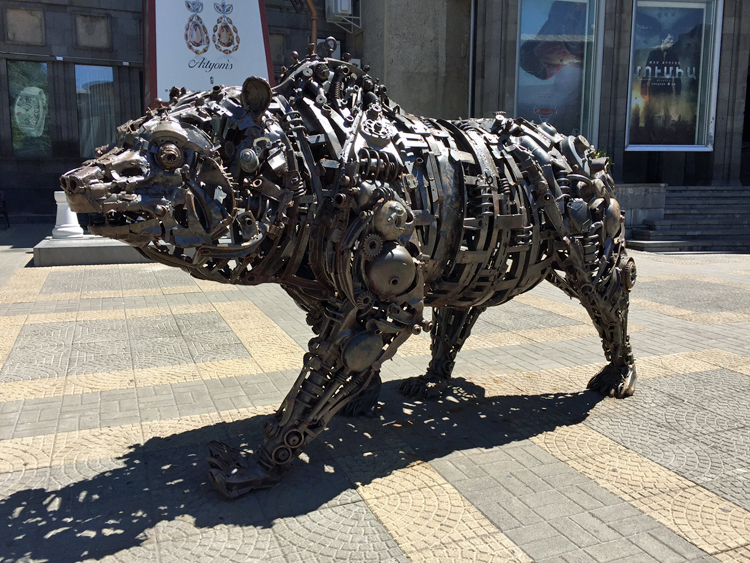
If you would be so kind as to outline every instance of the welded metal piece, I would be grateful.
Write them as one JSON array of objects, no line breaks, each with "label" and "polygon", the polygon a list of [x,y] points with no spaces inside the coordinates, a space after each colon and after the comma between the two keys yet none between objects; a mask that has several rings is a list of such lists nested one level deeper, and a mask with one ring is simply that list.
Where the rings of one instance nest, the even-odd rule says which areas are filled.
[{"label": "welded metal piece", "polygon": [[[400,390],[410,398],[438,397],[448,386],[455,359],[480,314],[489,306],[502,304],[546,279],[583,303],[600,335],[609,365],[591,379],[589,387],[609,396],[626,397],[634,392],[636,373],[627,331],[629,292],[635,280],[635,265],[625,252],[623,219],[606,164],[584,138],[562,135],[548,124],[537,125],[499,113],[493,118],[451,121],[410,116],[389,100],[384,87],[352,63],[310,55],[296,60],[273,91],[261,79],[252,77],[241,87],[218,86],[204,93],[173,89],[169,104],[119,128],[117,143],[60,179],[73,211],[92,213],[91,232],[133,244],[147,258],[183,269],[197,278],[235,284],[279,283],[302,308],[314,333],[297,380],[275,415],[265,425],[263,443],[250,455],[218,443],[210,444],[210,473],[216,487],[228,498],[273,485],[337,412],[353,415],[371,410],[378,400],[381,367],[412,334],[432,330],[432,360],[425,375],[404,381]],[[433,306],[433,323],[423,319],[424,306]]]}]

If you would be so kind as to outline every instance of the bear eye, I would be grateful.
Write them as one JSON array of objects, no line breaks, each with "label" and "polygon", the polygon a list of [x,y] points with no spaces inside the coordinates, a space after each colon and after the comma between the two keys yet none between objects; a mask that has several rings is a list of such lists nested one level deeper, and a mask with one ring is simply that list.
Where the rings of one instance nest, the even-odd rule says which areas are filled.
[{"label": "bear eye", "polygon": [[170,170],[178,167],[182,165],[184,161],[184,156],[180,148],[173,143],[166,143],[158,149],[156,156],[156,161],[164,170]]}]

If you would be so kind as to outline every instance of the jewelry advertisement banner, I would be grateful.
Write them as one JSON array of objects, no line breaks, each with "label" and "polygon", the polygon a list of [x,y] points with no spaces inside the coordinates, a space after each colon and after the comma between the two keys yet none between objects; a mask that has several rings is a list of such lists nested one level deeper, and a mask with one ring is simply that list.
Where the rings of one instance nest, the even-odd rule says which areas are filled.
[{"label": "jewelry advertisement banner", "polygon": [[207,90],[219,85],[240,85],[251,75],[271,79],[270,72],[267,27],[265,23],[265,9],[263,0],[152,0],[154,14],[153,21],[155,40],[156,80],[154,93],[163,99],[168,99],[172,86],[183,87],[194,91]]}]

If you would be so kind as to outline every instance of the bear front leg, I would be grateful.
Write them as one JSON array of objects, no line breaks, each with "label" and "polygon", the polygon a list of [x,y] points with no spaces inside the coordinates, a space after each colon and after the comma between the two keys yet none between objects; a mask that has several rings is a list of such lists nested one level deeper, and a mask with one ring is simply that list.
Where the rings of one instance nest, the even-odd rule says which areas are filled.
[{"label": "bear front leg", "polygon": [[340,301],[327,304],[325,320],[319,335],[309,342],[310,352],[305,355],[304,365],[294,385],[275,414],[270,417],[263,428],[264,442],[252,453],[245,453],[218,442],[209,443],[209,475],[216,489],[227,498],[235,498],[251,491],[274,486],[308,444],[322,432],[335,414],[362,399],[371,403],[373,387],[379,390],[379,371],[383,362],[392,357],[398,347],[416,329],[414,324],[403,325],[388,319],[386,315],[363,317],[355,305]]}]

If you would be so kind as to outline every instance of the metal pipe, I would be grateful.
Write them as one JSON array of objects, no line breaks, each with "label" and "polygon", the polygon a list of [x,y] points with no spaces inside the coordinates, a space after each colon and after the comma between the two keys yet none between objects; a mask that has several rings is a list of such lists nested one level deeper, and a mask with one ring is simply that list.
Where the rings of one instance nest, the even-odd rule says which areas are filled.
[{"label": "metal pipe", "polygon": [[317,31],[318,13],[313,0],[305,0],[308,8],[310,12],[311,30],[311,35],[312,53],[315,54],[317,46]]},{"label": "metal pipe", "polygon": [[473,117],[474,95],[474,77],[476,30],[476,18],[477,0],[471,0],[470,25],[469,63],[468,105],[467,116],[469,118]]}]

